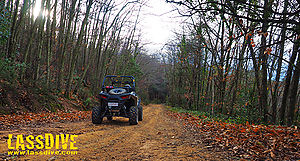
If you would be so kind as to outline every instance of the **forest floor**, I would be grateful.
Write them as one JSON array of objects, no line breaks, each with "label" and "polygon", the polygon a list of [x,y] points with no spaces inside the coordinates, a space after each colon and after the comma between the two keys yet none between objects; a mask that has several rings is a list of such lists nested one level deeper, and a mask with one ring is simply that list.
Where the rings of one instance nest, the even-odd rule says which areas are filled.
[{"label": "forest floor", "polygon": [[[14,129],[2,129],[0,132],[0,159],[35,160],[219,160],[224,159],[221,152],[219,153],[209,150],[193,137],[193,134],[182,125],[179,120],[169,116],[166,108],[162,105],[149,105],[144,107],[144,120],[137,125],[129,125],[127,118],[114,118],[113,121],[104,120],[103,124],[99,125],[92,124],[90,119],[72,122],[70,121],[63,122],[43,123],[38,125],[30,124],[18,127]],[[42,155],[8,156],[7,153],[8,149],[7,142],[7,138],[8,134],[12,134],[15,136],[18,134],[37,136],[35,135],[50,133],[54,135],[63,133],[64,134],[74,134],[78,135],[76,146],[78,147],[78,154],[65,156],[61,155],[57,156],[49,155]]]},{"label": "forest floor", "polygon": [[[172,111],[162,105],[152,104],[144,107],[144,120],[137,125],[129,125],[128,119],[119,117],[115,118],[111,121],[104,119],[103,123],[99,125],[92,124],[91,119],[91,111],[69,111],[65,112],[61,111],[41,114],[35,113],[25,113],[6,115],[0,115],[0,159],[7,160],[244,160],[296,160],[300,159],[300,130],[296,127],[288,127],[242,124],[227,123],[219,121],[208,120],[202,116],[198,116],[188,113],[180,113]],[[55,136],[61,134],[79,135],[76,139],[75,147],[78,147],[76,155],[8,155],[8,136],[12,133],[12,148],[17,141],[17,135],[21,134],[25,137],[32,134],[35,137],[39,135],[45,135],[47,132]],[[30,151],[39,152],[45,152],[45,148],[38,150],[36,148]],[[51,151],[63,151],[61,148],[56,150],[54,145]]]}]

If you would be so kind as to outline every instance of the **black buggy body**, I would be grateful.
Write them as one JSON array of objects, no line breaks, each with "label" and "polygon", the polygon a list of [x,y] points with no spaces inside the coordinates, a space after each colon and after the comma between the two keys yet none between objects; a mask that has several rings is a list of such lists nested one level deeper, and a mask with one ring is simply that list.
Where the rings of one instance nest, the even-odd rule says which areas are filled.
[{"label": "black buggy body", "polygon": [[138,121],[142,121],[143,117],[143,109],[140,104],[140,100],[138,96],[135,92],[135,78],[132,76],[119,76],[109,75],[104,78],[102,85],[102,90],[99,94],[100,106],[93,108],[92,115],[92,122],[95,124],[101,124],[104,117],[107,117],[108,120],[112,120],[113,117],[124,117],[129,118],[129,123],[133,125],[138,124]]}]

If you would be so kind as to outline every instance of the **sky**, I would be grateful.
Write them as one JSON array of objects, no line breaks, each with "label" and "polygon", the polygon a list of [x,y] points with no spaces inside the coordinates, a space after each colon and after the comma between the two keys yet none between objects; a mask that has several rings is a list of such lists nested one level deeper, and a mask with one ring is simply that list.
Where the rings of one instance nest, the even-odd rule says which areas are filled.
[{"label": "sky", "polygon": [[[173,32],[180,29],[180,22],[182,22],[179,17],[179,14],[174,9],[174,4],[166,3],[165,0],[148,0],[142,8],[140,15],[139,27],[140,27],[145,49],[151,54],[159,52],[168,41],[170,39],[174,36]],[[41,6],[41,0],[38,0],[35,7],[33,11],[35,18],[39,14]],[[43,13],[46,14],[48,13]]]},{"label": "sky", "polygon": [[142,35],[142,39],[146,42],[145,46],[146,50],[148,50],[150,54],[159,52],[162,48],[168,41],[170,39],[174,36],[173,32],[180,29],[180,22],[179,14],[174,9],[173,5],[165,2],[165,0],[149,0],[144,8],[142,8],[141,15],[140,24]]}]

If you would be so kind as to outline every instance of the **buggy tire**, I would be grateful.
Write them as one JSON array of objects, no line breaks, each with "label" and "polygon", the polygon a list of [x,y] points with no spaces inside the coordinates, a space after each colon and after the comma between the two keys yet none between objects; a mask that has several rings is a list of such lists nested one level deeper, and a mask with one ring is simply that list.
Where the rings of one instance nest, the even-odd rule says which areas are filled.
[{"label": "buggy tire", "polygon": [[130,107],[130,111],[129,124],[132,125],[137,125],[138,123],[138,110],[137,106],[132,106]]},{"label": "buggy tire", "polygon": [[141,106],[139,106],[138,111],[138,121],[142,121],[143,119],[143,107]]},{"label": "buggy tire", "polygon": [[103,119],[101,109],[100,107],[94,107],[92,111],[92,123],[95,124],[101,124]]},{"label": "buggy tire", "polygon": [[112,119],[112,116],[109,116],[108,115],[107,120],[112,121],[113,117]]}]

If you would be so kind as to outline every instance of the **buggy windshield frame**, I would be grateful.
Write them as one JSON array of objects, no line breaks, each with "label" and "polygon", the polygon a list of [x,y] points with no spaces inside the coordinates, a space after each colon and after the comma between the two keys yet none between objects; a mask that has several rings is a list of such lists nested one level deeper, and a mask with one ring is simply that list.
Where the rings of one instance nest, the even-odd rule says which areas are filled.
[{"label": "buggy windshield frame", "polygon": [[[104,87],[108,85],[106,84],[105,84],[108,79],[109,79],[109,86],[119,87],[121,86],[114,86],[115,84],[119,84],[124,86],[124,85],[128,84],[131,85],[132,88],[135,89],[135,78],[132,76],[121,76],[111,75],[107,75],[103,80],[102,84],[102,88],[106,88]],[[130,79],[127,81],[123,81],[124,77],[126,80],[126,78]]]}]

